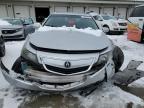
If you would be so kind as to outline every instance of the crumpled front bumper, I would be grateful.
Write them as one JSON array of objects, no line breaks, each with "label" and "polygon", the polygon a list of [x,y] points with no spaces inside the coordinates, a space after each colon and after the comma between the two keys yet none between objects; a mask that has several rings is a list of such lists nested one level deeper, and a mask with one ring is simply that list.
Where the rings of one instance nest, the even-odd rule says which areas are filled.
[{"label": "crumpled front bumper", "polygon": [[68,91],[76,90],[90,85],[96,83],[105,79],[106,78],[111,78],[113,76],[114,72],[114,66],[113,61],[110,60],[102,69],[97,72],[93,73],[95,74],[84,76],[86,77],[82,80],[78,82],[71,83],[71,84],[56,86],[51,85],[47,84],[41,84],[39,83],[26,80],[24,79],[26,78],[22,78],[16,77],[10,74],[10,73],[14,71],[10,70],[8,70],[1,61],[1,67],[3,75],[8,82],[13,85],[17,87],[18,87],[31,90],[44,91],[53,91],[57,92]]}]

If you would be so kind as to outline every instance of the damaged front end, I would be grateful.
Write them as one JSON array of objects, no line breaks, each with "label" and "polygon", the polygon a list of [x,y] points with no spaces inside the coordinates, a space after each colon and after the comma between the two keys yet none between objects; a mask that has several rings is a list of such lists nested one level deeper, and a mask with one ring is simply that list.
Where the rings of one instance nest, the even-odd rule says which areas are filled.
[{"label": "damaged front end", "polygon": [[[51,67],[53,68],[48,67],[51,72],[46,71],[42,64],[37,64],[31,61],[29,61],[21,57],[20,58],[21,60],[16,61],[17,63],[16,67],[13,67],[11,70],[9,69],[1,62],[1,66],[2,72],[6,80],[11,84],[17,87],[18,87],[31,90],[46,91],[53,91],[57,92],[64,91],[70,91],[80,89],[95,83],[103,80],[108,77],[111,77],[114,72],[114,65],[112,60],[108,60],[108,62],[102,66],[97,68],[96,67],[93,63],[91,64],[92,66],[87,67],[83,67],[72,69],[68,69],[68,70],[73,73],[66,74],[63,68],[62,73],[58,74],[54,73],[54,70],[51,69],[54,69],[59,71],[61,71],[55,68],[57,67]],[[20,69],[17,70],[17,73],[14,68],[19,68],[18,67],[20,66]],[[77,73],[78,69],[81,72]],[[17,62],[19,61],[21,61],[22,62]]]},{"label": "damaged front end", "polygon": [[[2,72],[6,80],[11,84],[18,87],[26,89],[44,91],[56,91],[54,92],[70,91],[80,89],[96,83],[102,81],[102,80],[111,78],[115,72],[115,65],[113,61],[113,51],[114,45],[105,36],[96,36],[78,31],[66,31],[61,30],[59,31],[55,30],[57,31],[38,32],[27,38],[22,50],[21,55],[16,61],[11,68],[6,67],[3,60],[1,64]],[[104,34],[100,32],[100,35]],[[61,45],[56,45],[56,43],[59,44]],[[59,36],[57,35],[62,34]],[[64,40],[60,39],[63,38]],[[54,40],[57,39],[58,41]],[[40,37],[43,36],[43,38]]]}]

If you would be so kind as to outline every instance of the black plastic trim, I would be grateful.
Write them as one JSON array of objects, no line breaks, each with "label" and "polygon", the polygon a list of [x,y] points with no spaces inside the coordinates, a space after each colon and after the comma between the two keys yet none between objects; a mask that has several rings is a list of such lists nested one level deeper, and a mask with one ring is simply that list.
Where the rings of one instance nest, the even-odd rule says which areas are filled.
[{"label": "black plastic trim", "polygon": [[1,69],[5,70],[8,74],[9,72],[9,71],[5,66],[2,61],[0,63]]},{"label": "black plastic trim", "polygon": [[54,53],[67,54],[83,54],[92,53],[96,53],[105,51],[108,47],[98,50],[67,50],[55,49],[47,48],[43,48],[33,45],[35,44],[30,43],[30,46],[36,50],[46,52]]}]

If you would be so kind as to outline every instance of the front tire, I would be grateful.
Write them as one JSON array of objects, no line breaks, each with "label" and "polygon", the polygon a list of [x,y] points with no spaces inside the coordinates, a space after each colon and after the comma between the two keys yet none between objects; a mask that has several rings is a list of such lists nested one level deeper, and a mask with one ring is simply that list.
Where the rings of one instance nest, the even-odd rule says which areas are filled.
[{"label": "front tire", "polygon": [[109,26],[105,25],[102,27],[105,27],[107,30],[108,31],[104,33],[109,34],[110,34],[110,30]]},{"label": "front tire", "polygon": [[121,49],[117,46],[116,46],[113,51],[113,59],[115,66],[115,72],[118,72],[124,61],[124,55]]}]

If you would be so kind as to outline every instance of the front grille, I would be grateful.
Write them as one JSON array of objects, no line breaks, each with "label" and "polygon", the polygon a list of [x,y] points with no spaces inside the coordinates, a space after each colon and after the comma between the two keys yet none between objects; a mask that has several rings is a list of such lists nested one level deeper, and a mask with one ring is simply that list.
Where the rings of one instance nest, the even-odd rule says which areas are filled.
[{"label": "front grille", "polygon": [[76,68],[66,69],[52,66],[48,65],[46,65],[47,68],[52,71],[64,74],[71,74],[80,72],[85,71],[89,68],[89,66],[85,66]]},{"label": "front grille", "polygon": [[[78,73],[84,71],[86,71],[89,67],[90,66],[85,66],[81,67],[68,69],[64,68],[60,68],[55,66],[46,65],[46,67],[50,70],[55,72],[70,75],[68,74]],[[46,72],[46,71],[42,65],[43,64],[36,63],[26,59],[22,57],[22,61],[27,63],[28,67],[29,67],[35,70],[39,71]],[[102,64],[104,63],[97,65],[93,65],[91,69],[91,71],[96,72],[103,68],[105,64],[106,63]]]},{"label": "front grille", "polygon": [[22,35],[16,35],[12,36],[4,36],[4,39],[23,39],[25,37]]},{"label": "front grille", "polygon": [[[85,66],[81,67],[68,69],[56,67],[54,66],[46,65],[47,68],[52,71],[64,74],[71,74],[80,72],[85,71],[89,68],[89,66]],[[40,64],[35,63],[31,61],[27,60],[24,58],[22,58],[24,63],[25,62],[26,62],[28,66],[29,66],[34,69],[40,71],[46,71],[42,65]]]},{"label": "front grille", "polygon": [[122,31],[126,31],[128,29],[119,29]]},{"label": "front grille", "polygon": [[[65,74],[70,74],[79,72],[87,70],[89,67],[90,66],[78,67],[79,68],[66,69],[53,66],[47,65],[46,66],[47,68],[52,71]],[[46,70],[44,68],[41,64],[38,64],[28,60],[25,60],[23,57],[23,62],[26,62],[28,66],[29,66],[34,69],[39,71],[43,71],[46,72]]]},{"label": "front grille", "polygon": [[121,26],[127,26],[127,23],[117,23]]},{"label": "front grille", "polygon": [[2,34],[11,34],[16,33],[16,30],[2,30]]}]

